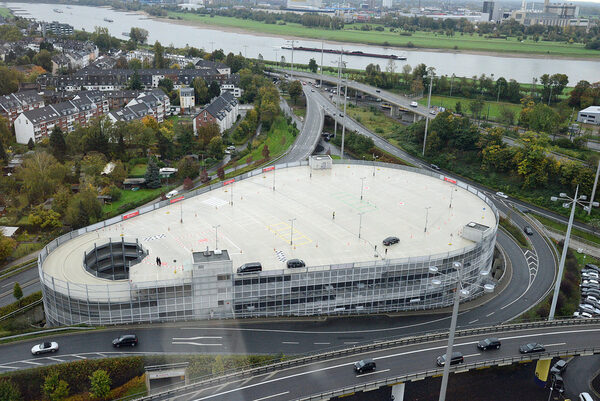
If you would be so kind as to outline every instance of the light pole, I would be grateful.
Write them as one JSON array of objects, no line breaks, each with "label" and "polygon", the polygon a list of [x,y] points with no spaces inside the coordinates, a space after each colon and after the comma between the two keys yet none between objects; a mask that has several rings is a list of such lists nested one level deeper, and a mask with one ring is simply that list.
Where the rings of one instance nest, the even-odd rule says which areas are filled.
[{"label": "light pole", "polygon": [[379,156],[376,156],[373,152],[373,177],[375,176],[375,172],[376,168],[375,163],[377,158],[378,160]]},{"label": "light pole", "polygon": [[426,119],[424,137],[422,155],[423,157],[425,154],[426,144],[428,128],[429,114],[430,107],[431,101],[432,83],[434,75],[434,71],[432,67],[428,71],[428,72],[430,76],[430,81],[428,99]]},{"label": "light pole", "polygon": [[[594,202],[594,199],[598,181],[599,176],[600,172],[600,159],[599,161],[597,171],[595,177],[595,179],[590,199],[590,202],[593,206]],[[588,208],[588,215],[592,214],[591,213],[591,208],[592,207]]]},{"label": "light pole", "polygon": [[451,194],[449,208],[452,208],[452,204],[453,198],[454,187],[451,187]]},{"label": "light pole", "polygon": [[344,160],[344,148],[345,136],[346,116],[347,96],[347,87],[348,89],[347,80],[347,76],[346,79],[345,83],[344,100],[344,104],[342,122],[342,130],[341,151],[341,157],[340,155],[341,160]]},{"label": "light pole", "polygon": [[361,194],[360,199],[362,202],[363,198],[363,193],[364,181],[366,178],[367,177],[363,177],[359,178],[361,179]]},{"label": "light pole", "polygon": [[428,231],[427,230],[428,220],[428,215],[429,209],[432,207],[430,206],[426,207],[425,208],[426,212],[426,216],[425,223],[424,232]]},{"label": "light pole", "polygon": [[450,92],[449,96],[451,97],[452,95],[453,83],[454,77],[455,79],[455,74],[453,73],[451,77],[451,85]]},{"label": "light pole", "polygon": [[569,244],[571,231],[575,212],[575,206],[578,204],[583,207],[586,211],[592,207],[596,207],[600,204],[597,202],[585,202],[588,198],[584,195],[578,196],[578,187],[577,185],[575,194],[573,198],[569,197],[566,193],[560,193],[559,197],[552,196],[551,201],[566,201],[563,205],[563,207],[567,208],[571,205],[571,211],[566,233],[558,271],[557,279],[555,285],[552,301],[549,313],[548,320],[553,320],[555,313],[564,267]]},{"label": "light pole", "polygon": [[[342,68],[346,65],[342,58],[343,49],[340,53],[340,57],[337,63],[338,65],[338,79],[336,83],[336,96],[338,102],[334,101],[336,108],[339,107],[340,96],[341,92],[342,74]],[[342,161],[344,158],[344,153],[345,131],[346,105],[347,89],[347,80],[346,83],[344,99],[344,107],[342,127],[341,157]],[[337,135],[337,119],[334,118],[334,136]]]},{"label": "light pole", "polygon": [[[454,291],[452,315],[447,348],[445,356],[444,367],[440,392],[439,401],[445,401],[448,382],[453,347],[460,301],[460,296],[462,295],[466,297],[470,295],[470,290],[463,288],[462,277],[462,268],[463,266],[461,262],[454,262],[453,266],[457,273],[456,284]],[[484,284],[483,288],[485,292],[490,293],[494,291],[495,286],[492,284]],[[442,284],[441,280],[437,279],[433,279],[431,283],[434,287],[441,286]],[[429,269],[431,273],[438,273],[438,268],[432,265]],[[483,270],[480,275],[485,276],[489,273]]]},{"label": "light pole", "polygon": [[321,58],[321,62],[320,81],[320,88],[322,88],[323,76],[323,61],[324,47],[323,49],[324,44],[322,40]]},{"label": "light pole", "polygon": [[291,225],[290,240],[290,245],[294,244],[293,243],[293,230],[294,222],[296,219],[297,218],[294,218],[287,220],[290,221]]},{"label": "light pole", "polygon": [[358,237],[360,240],[361,236],[362,220],[362,215],[366,212],[360,212],[359,214],[358,212],[359,218],[359,226]]},{"label": "light pole", "polygon": [[218,228],[221,226],[219,225],[213,225],[213,227],[215,230],[215,250],[219,249],[218,248]]},{"label": "light pole", "polygon": [[297,41],[295,40],[287,40],[287,42],[291,44],[291,48],[292,52],[291,57],[291,70],[290,74],[291,80],[293,80],[294,64],[294,46]]}]

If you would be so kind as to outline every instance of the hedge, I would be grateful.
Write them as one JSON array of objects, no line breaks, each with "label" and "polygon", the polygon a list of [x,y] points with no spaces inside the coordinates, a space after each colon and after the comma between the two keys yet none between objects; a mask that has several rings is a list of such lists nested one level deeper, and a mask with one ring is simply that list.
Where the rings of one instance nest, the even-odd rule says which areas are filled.
[{"label": "hedge", "polygon": [[20,302],[15,302],[6,306],[0,308],[0,316],[4,316],[41,299],[42,297],[42,293],[43,292],[39,291],[22,298]]}]

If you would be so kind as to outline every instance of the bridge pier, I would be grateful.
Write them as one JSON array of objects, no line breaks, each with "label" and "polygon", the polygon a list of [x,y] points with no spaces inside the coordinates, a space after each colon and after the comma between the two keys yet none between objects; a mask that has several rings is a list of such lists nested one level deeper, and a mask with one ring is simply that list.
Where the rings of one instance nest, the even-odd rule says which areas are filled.
[{"label": "bridge pier", "polygon": [[404,396],[405,384],[403,381],[402,383],[398,383],[393,385],[391,394],[392,396],[392,400],[397,401],[402,401],[404,400]]},{"label": "bridge pier", "polygon": [[393,105],[392,103],[390,110],[390,117],[394,117],[399,115],[399,107],[397,105]]}]

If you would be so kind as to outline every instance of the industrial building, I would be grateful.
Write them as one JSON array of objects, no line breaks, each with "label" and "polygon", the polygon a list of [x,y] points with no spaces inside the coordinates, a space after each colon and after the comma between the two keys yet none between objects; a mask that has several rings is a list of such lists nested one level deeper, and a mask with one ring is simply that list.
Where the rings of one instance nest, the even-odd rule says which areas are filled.
[{"label": "industrial building", "polygon": [[583,123],[600,125],[600,106],[590,106],[578,112],[577,121]]}]

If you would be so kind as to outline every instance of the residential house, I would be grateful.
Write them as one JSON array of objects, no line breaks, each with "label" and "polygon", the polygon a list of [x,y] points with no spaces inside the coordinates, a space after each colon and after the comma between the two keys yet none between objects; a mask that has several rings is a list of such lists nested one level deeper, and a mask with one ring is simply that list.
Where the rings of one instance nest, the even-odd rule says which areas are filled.
[{"label": "residential house", "polygon": [[194,117],[193,122],[194,133],[197,134],[197,132],[200,127],[212,124],[217,124],[221,133],[230,128],[236,122],[239,111],[239,107],[237,99],[229,92],[223,92],[220,96],[212,100],[210,104],[204,108]]},{"label": "residential house", "polygon": [[193,86],[192,88],[182,88],[179,90],[180,100],[180,112],[184,114],[188,114],[194,111],[195,107],[195,94]]},{"label": "residential house", "polygon": [[25,90],[27,91],[18,92],[8,95],[0,96],[0,115],[8,119],[9,123],[13,124],[19,114],[26,111],[44,107],[44,99],[34,90]]}]

